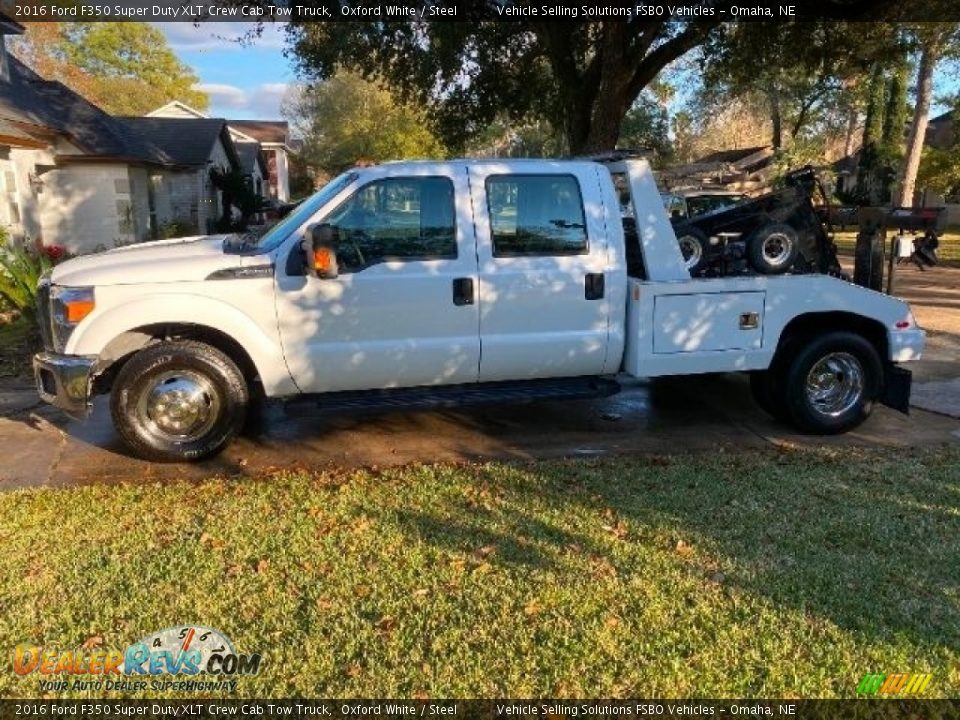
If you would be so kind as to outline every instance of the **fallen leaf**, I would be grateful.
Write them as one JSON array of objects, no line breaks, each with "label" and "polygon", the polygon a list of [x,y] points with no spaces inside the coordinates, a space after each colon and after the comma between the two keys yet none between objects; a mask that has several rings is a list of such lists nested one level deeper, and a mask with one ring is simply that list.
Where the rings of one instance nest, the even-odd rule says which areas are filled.
[{"label": "fallen leaf", "polygon": [[264,558],[258,561],[255,569],[258,574],[265,573],[268,569],[270,564],[269,560]]},{"label": "fallen leaf", "polygon": [[384,615],[376,624],[376,626],[379,631],[383,633],[390,633],[396,626],[396,619],[389,615]]},{"label": "fallen leaf", "polygon": [[530,602],[525,606],[524,611],[525,615],[532,616],[540,613],[543,609],[543,605],[539,601],[535,599]]},{"label": "fallen leaf", "polygon": [[493,545],[486,545],[474,551],[474,556],[479,559],[487,558],[488,557],[496,552],[496,547]]}]

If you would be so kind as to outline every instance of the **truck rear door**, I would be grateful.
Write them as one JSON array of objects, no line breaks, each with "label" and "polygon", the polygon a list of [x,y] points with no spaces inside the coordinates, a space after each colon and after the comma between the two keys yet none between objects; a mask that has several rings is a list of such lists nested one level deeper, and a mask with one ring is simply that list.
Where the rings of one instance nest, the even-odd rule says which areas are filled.
[{"label": "truck rear door", "polygon": [[481,352],[480,381],[591,375],[605,373],[610,329],[610,295],[623,300],[616,284],[624,279],[608,277],[606,214],[596,166],[590,163],[539,163],[523,166],[490,163],[470,166],[470,184],[477,238]]}]

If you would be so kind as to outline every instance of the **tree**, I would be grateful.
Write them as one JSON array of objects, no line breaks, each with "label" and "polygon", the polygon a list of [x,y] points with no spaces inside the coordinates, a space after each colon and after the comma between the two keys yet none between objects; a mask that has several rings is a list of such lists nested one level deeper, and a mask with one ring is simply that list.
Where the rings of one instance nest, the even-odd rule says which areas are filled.
[{"label": "tree", "polygon": [[27,32],[16,44],[14,52],[45,78],[59,80],[109,113],[119,115],[140,115],[175,99],[202,110],[208,106],[208,96],[194,88],[199,79],[192,70],[180,61],[168,46],[162,32],[147,23],[137,22],[98,22],[94,23],[26,23]]},{"label": "tree", "polygon": [[954,194],[960,186],[960,148],[955,145],[948,148],[936,148],[928,147],[924,148],[921,161],[915,184],[925,191],[930,191],[943,196]]},{"label": "tree", "polygon": [[647,149],[652,151],[655,163],[659,166],[663,165],[672,157],[672,146],[669,136],[669,119],[664,105],[651,93],[643,92],[624,117],[617,146],[626,149]]},{"label": "tree", "polygon": [[[290,23],[289,30],[301,71],[309,78],[324,80],[333,76],[341,67],[356,70],[366,78],[381,77],[404,98],[426,108],[435,128],[449,147],[458,149],[501,116],[520,127],[534,118],[544,118],[564,133],[568,149],[575,154],[614,148],[625,116],[641,92],[666,65],[701,43],[720,26],[719,20],[634,20],[628,21],[543,21],[512,19],[508,22],[479,19],[473,22],[410,22]],[[503,9],[513,3],[495,3]]]},{"label": "tree", "polygon": [[938,63],[946,56],[957,53],[960,39],[960,23],[918,23],[912,29],[911,33],[918,46],[919,56],[917,75],[917,98],[907,144],[906,157],[901,170],[899,181],[899,193],[896,199],[898,206],[912,206],[917,176],[921,161],[928,122],[928,118],[933,95],[933,74]]},{"label": "tree", "polygon": [[809,129],[836,125],[841,133],[850,122],[845,101],[853,80],[870,68],[876,59],[888,56],[897,46],[897,27],[889,22],[859,23],[822,20],[802,23],[763,22],[738,23],[725,33],[712,36],[702,50],[704,101],[713,106],[723,105],[733,99],[754,98],[762,104],[769,118],[770,144],[779,151],[805,134],[809,136]]},{"label": "tree", "polygon": [[303,89],[285,102],[282,111],[304,139],[304,147],[300,155],[304,162],[330,176],[360,162],[377,162],[396,159],[446,156],[446,150],[426,126],[424,115],[409,105],[399,102],[382,84],[364,79],[354,73],[340,72],[331,79]]}]

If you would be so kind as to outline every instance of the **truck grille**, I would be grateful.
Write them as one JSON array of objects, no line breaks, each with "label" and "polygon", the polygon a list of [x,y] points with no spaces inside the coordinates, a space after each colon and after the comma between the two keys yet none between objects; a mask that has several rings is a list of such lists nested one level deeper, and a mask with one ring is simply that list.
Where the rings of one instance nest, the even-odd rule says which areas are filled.
[{"label": "truck grille", "polygon": [[54,350],[53,336],[51,324],[52,318],[50,308],[50,284],[49,280],[41,280],[38,285],[36,302],[37,312],[37,319],[43,343],[44,349],[48,351]]}]

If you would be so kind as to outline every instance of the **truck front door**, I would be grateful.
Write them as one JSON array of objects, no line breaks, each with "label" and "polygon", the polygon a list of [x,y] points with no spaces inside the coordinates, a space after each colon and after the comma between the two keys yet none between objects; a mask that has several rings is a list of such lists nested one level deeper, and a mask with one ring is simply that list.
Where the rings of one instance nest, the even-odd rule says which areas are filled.
[{"label": "truck front door", "polygon": [[607,277],[608,260],[604,209],[595,165],[571,163],[545,164],[531,165],[531,172],[518,173],[492,163],[471,166],[470,180],[477,237],[481,349],[480,380],[487,381],[603,374],[605,370],[609,333],[611,278]]},{"label": "truck front door", "polygon": [[478,376],[479,356],[478,309],[475,299],[477,264],[466,171],[448,165],[446,170],[428,167],[403,176],[387,176],[370,179],[320,221],[337,227],[339,276],[333,280],[278,273],[277,311],[285,358],[297,386],[306,393],[475,382]]}]

